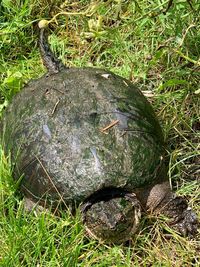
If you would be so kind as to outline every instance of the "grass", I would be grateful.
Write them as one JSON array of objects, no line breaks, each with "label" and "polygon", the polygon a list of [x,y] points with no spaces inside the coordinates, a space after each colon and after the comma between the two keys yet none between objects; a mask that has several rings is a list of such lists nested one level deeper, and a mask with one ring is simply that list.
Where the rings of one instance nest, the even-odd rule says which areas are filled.
[{"label": "grass", "polygon": [[[57,17],[58,25],[52,24],[52,33],[50,37],[52,48],[68,66],[95,66],[109,69],[118,74],[129,79],[138,85],[146,94],[153,106],[162,125],[166,141],[166,146],[169,153],[169,178],[173,188],[180,194],[187,196],[190,206],[200,215],[200,111],[200,90],[199,86],[200,76],[200,5],[199,1],[174,0],[169,10],[164,14],[168,1],[91,1],[66,1],[65,5],[60,0],[50,2],[45,0],[35,1],[3,0],[0,5],[0,78],[1,82],[0,93],[0,114],[9,103],[14,95],[20,90],[27,81],[41,76],[45,71],[41,63],[37,47],[36,28],[37,21],[43,18],[50,19],[60,11],[77,12],[82,12],[88,8],[89,15],[63,16]],[[57,217],[48,212],[37,214],[33,212],[27,214],[23,209],[23,201],[17,187],[12,179],[12,166],[1,148],[0,153],[0,266],[144,266],[200,266],[200,233],[193,239],[183,238],[167,227],[165,218],[148,216],[142,220],[140,232],[134,237],[131,245],[126,247],[118,246],[108,246],[87,238],[81,225],[79,213],[74,219],[66,212]]]}]

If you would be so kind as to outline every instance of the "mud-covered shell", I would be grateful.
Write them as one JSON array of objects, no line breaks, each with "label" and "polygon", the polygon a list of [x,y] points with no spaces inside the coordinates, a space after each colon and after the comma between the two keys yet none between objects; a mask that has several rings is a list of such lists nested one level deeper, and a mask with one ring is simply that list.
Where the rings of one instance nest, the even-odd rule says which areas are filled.
[{"label": "mud-covered shell", "polygon": [[62,197],[68,205],[75,202],[78,204],[100,189],[112,187],[123,188],[132,192],[136,188],[141,188],[165,179],[163,157],[163,137],[161,129],[150,104],[138,89],[128,81],[108,71],[89,68],[72,68],[63,70],[56,74],[49,76],[47,75],[31,82],[13,99],[12,103],[6,111],[3,118],[3,140],[6,152],[11,151],[12,159],[15,164],[14,172],[17,180],[24,173],[21,183],[24,194],[36,200],[47,199],[51,202],[58,200]]}]

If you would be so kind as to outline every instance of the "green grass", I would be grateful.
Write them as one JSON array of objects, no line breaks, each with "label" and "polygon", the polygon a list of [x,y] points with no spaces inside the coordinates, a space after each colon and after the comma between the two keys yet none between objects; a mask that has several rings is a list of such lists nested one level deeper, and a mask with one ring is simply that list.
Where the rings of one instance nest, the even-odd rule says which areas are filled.
[{"label": "green grass", "polygon": [[[3,0],[0,5],[0,78],[1,82],[0,93],[0,114],[9,103],[14,95],[30,80],[41,76],[45,71],[42,65],[37,47],[37,21],[43,18],[50,19],[60,11],[77,12],[82,12],[88,8],[90,15],[62,16],[57,17],[58,25],[52,24],[52,33],[50,37],[52,48],[68,66],[95,66],[108,69],[138,84],[141,89],[149,92],[149,100],[152,104],[162,125],[166,141],[166,146],[169,153],[169,178],[174,190],[187,197],[190,204],[200,217],[200,99],[200,4],[198,0],[191,1],[192,9],[187,0],[176,0],[166,14],[162,14],[168,5],[168,1],[98,1],[89,3],[93,1],[66,1],[66,7],[59,8],[63,1],[54,1],[51,7],[46,0],[35,1]],[[168,227],[164,218],[157,218],[150,215],[143,219],[138,235],[133,237],[132,245],[126,247],[120,246],[108,246],[90,239],[86,235],[80,221],[79,213],[75,218],[64,212],[59,218],[48,212],[36,214],[35,212],[27,213],[23,211],[23,201],[18,189],[12,179],[12,167],[8,157],[0,149],[0,266],[143,266],[200,266],[200,233],[194,239],[182,238]],[[100,24],[101,15],[103,19]]]}]

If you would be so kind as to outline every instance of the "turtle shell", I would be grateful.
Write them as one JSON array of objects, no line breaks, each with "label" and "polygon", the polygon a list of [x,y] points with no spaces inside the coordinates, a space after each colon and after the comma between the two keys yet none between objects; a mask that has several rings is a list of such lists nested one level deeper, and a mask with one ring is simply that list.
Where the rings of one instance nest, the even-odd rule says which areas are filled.
[{"label": "turtle shell", "polygon": [[11,151],[12,159],[14,163],[14,173],[15,179],[21,179],[21,188],[26,195],[36,201],[47,200],[51,203],[58,201],[62,198],[68,206],[74,203],[79,204],[96,192],[105,188],[120,188],[132,192],[136,189],[155,184],[167,177],[162,174],[164,169],[163,156],[163,134],[154,112],[150,104],[143,95],[140,90],[129,81],[108,71],[91,68],[72,68],[63,70],[50,76],[46,75],[39,79],[31,81],[22,91],[15,96],[11,104],[6,111],[3,118],[3,140],[6,152]]}]

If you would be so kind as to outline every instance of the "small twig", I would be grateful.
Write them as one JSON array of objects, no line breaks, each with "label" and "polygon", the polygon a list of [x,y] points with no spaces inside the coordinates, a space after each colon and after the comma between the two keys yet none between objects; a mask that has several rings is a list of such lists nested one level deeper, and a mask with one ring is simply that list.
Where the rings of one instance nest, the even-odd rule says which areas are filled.
[{"label": "small twig", "polygon": [[51,114],[52,116],[54,114],[58,105],[60,101],[60,100],[59,98],[57,102],[56,102],[52,111]]},{"label": "small twig", "polygon": [[156,95],[151,91],[150,91],[144,90],[146,91],[142,91],[143,95],[146,97],[155,97]]},{"label": "small twig", "polygon": [[119,120],[116,120],[112,122],[107,126],[100,130],[102,132],[106,134],[107,134],[106,131],[114,126],[119,123]]},{"label": "small twig", "polygon": [[128,87],[129,86],[127,82],[124,80],[123,79],[123,83]]},{"label": "small twig", "polygon": [[38,157],[35,155],[35,157],[38,161],[44,171],[46,175],[53,187],[56,191],[60,198],[60,199],[64,204],[67,209],[69,209],[69,208],[65,202],[62,196],[55,185],[51,178],[46,169]]},{"label": "small twig", "polygon": [[51,88],[54,90],[62,94],[63,94],[65,93],[57,88]]}]

